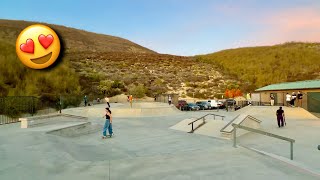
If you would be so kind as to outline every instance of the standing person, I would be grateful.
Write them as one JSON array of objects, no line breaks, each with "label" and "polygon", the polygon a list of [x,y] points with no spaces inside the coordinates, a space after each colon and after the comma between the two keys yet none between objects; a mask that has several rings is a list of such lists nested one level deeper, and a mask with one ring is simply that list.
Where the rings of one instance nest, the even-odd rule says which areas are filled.
[{"label": "standing person", "polygon": [[104,139],[108,136],[106,134],[107,132],[108,129],[109,136],[112,137],[113,135],[112,123],[112,119],[111,110],[109,108],[105,108],[106,110],[106,114],[102,117],[106,117],[106,119],[103,129],[103,134],[102,139]]},{"label": "standing person", "polygon": [[247,93],[246,97],[247,96],[248,105],[251,105],[251,93]]},{"label": "standing person", "polygon": [[302,101],[303,95],[299,90],[297,95],[298,101],[298,107],[302,107]]},{"label": "standing person", "polygon": [[291,98],[292,99],[291,102],[292,107],[296,107],[295,106],[296,95],[295,92],[293,92]]},{"label": "standing person", "polygon": [[130,106],[132,109],[132,105],[133,97],[131,94],[129,97]]},{"label": "standing person", "polygon": [[170,95],[169,94],[168,101],[169,105],[171,105],[172,99]]},{"label": "standing person", "polygon": [[87,105],[87,99],[88,101],[86,94],[84,97],[84,103],[86,107]]},{"label": "standing person", "polygon": [[271,106],[274,106],[274,96],[272,92],[270,95],[270,100]]},{"label": "standing person", "polygon": [[290,103],[291,105],[291,96],[288,92],[286,95],[286,100],[287,106],[288,108]]},{"label": "standing person", "polygon": [[277,120],[279,129],[281,126],[282,128],[284,124],[284,120],[285,116],[284,111],[283,112],[281,105],[278,110],[276,112]]},{"label": "standing person", "polygon": [[107,102],[109,108],[110,108],[109,99],[108,97],[105,97],[105,101]]}]

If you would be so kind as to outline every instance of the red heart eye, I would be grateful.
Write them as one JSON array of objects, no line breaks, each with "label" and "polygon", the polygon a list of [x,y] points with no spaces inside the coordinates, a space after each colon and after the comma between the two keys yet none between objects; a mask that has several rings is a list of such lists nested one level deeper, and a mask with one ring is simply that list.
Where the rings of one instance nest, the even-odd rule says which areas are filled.
[{"label": "red heart eye", "polygon": [[46,36],[42,34],[40,35],[39,35],[38,39],[41,45],[46,49],[51,45],[54,39],[52,35],[50,34]]},{"label": "red heart eye", "polygon": [[29,39],[26,40],[26,43],[21,44],[20,46],[20,50],[26,53],[30,53],[33,54],[34,52],[34,44],[33,40],[29,38]]}]

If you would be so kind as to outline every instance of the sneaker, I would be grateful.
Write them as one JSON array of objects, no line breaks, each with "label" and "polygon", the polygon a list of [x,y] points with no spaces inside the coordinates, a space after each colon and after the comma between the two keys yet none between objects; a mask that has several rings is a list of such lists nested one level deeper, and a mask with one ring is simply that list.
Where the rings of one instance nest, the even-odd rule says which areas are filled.
[{"label": "sneaker", "polygon": [[113,133],[110,135],[109,136],[111,137],[115,134]]}]

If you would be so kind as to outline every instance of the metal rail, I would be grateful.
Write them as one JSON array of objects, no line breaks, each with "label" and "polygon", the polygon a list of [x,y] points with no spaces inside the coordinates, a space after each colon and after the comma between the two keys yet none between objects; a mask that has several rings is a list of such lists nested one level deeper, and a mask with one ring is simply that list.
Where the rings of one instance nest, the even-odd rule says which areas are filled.
[{"label": "metal rail", "polygon": [[281,136],[275,134],[260,130],[251,128],[244,126],[236,124],[232,124],[233,128],[234,126],[233,137],[233,147],[237,147],[236,144],[236,129],[238,128],[242,129],[256,133],[268,136],[279,139],[290,142],[290,159],[293,160],[293,143],[296,141],[293,139]]},{"label": "metal rail", "polygon": [[[218,114],[213,114],[209,113],[211,114],[207,114],[193,121],[188,124],[189,126],[191,123],[192,127],[192,128],[190,132],[188,133],[193,133],[193,132],[204,124],[205,124],[205,117],[211,115],[213,115],[215,121],[216,117],[216,116],[221,117],[222,117],[222,119],[223,121],[225,116],[217,115]],[[194,128],[194,123],[199,120],[203,120],[203,124],[202,122],[198,127]]]}]

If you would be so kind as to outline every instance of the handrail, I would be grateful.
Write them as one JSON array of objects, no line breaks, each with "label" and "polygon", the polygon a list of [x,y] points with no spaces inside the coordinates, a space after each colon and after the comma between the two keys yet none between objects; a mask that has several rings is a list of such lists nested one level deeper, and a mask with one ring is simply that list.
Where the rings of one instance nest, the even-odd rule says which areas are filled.
[{"label": "handrail", "polygon": [[[210,113],[208,114],[207,114],[187,124],[190,125],[191,123],[192,127],[192,128],[190,132],[188,133],[193,133],[193,132],[204,124],[205,124],[205,117],[211,115],[213,115],[214,119],[214,121],[216,116],[221,117],[222,117],[222,119],[223,121],[225,116],[214,114]],[[203,123],[198,126],[199,127],[194,128],[193,124],[197,121],[202,119],[203,121]]]},{"label": "handrail", "polygon": [[233,147],[236,147],[236,129],[238,128],[242,129],[256,133],[268,136],[279,139],[290,142],[290,159],[293,160],[293,143],[296,141],[293,139],[278,135],[264,131],[248,127],[236,124],[232,124],[233,128],[234,126],[233,139]]},{"label": "handrail", "polygon": [[[224,130],[237,119],[241,114],[240,114],[238,115],[234,118],[226,125],[220,130],[220,132],[225,133],[229,133],[233,132],[233,130],[229,131]],[[255,121],[259,123],[261,123],[261,120],[258,119],[250,115],[245,115],[244,113],[245,117],[237,124],[241,124],[245,119],[250,118],[250,119]]]},{"label": "handrail", "polygon": [[240,114],[239,114],[235,117],[231,120],[231,121],[227,123],[228,124],[224,126],[220,131],[221,132],[226,132],[225,129],[226,128],[232,123],[234,123],[232,122],[240,116]]}]

